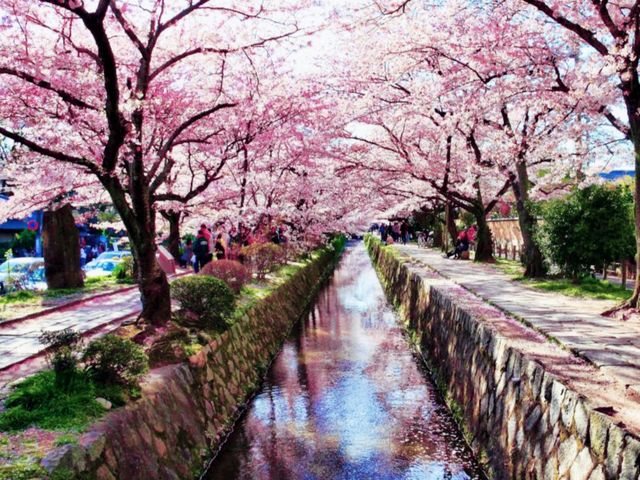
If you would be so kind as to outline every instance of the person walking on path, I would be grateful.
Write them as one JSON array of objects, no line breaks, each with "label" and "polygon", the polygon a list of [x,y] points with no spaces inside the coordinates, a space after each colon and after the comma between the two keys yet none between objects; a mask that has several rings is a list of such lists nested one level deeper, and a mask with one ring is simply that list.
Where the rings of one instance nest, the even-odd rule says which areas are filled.
[{"label": "person walking on path", "polygon": [[187,239],[185,243],[183,254],[181,258],[181,264],[184,268],[189,266],[193,267],[193,261],[192,261],[194,253],[193,252],[193,243],[191,239]]},{"label": "person walking on path", "polygon": [[201,227],[200,231],[199,231],[195,241],[195,245],[193,247],[193,253],[196,257],[196,261],[194,267],[196,273],[198,273],[202,267],[208,263],[211,259],[211,251],[209,247],[209,242],[205,234],[206,228]]},{"label": "person walking on path", "polygon": [[400,226],[402,243],[405,245],[407,244],[409,235],[409,226],[405,219]]},{"label": "person walking on path", "polygon": [[388,230],[386,225],[384,224],[383,223],[380,227],[380,237],[382,242],[385,243],[386,243],[388,234]]},{"label": "person walking on path", "polygon": [[225,259],[225,255],[226,249],[224,243],[223,236],[222,234],[218,234],[215,245],[214,246],[214,250],[217,260],[221,260]]}]

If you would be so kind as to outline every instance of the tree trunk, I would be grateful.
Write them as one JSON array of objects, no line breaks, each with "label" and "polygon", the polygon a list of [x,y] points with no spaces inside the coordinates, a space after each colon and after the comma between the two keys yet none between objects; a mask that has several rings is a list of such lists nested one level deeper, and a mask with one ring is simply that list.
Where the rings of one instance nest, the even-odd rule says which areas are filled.
[{"label": "tree trunk", "polygon": [[73,288],[80,288],[84,285],[80,259],[79,234],[73,217],[71,205],[67,204],[55,210],[43,212],[43,245],[45,265],[45,273],[48,289]]},{"label": "tree trunk", "polygon": [[127,200],[124,190],[117,184],[117,180],[107,177],[101,177],[101,181],[110,194],[116,208],[120,214],[128,233],[137,270],[137,279],[139,286],[143,308],[139,318],[144,321],[155,326],[161,326],[170,320],[171,314],[170,291],[169,285],[166,275],[160,267],[156,258],[156,239],[155,212],[151,204],[148,187],[140,182],[131,196],[131,207]]},{"label": "tree trunk", "polygon": [[537,226],[537,219],[531,214],[528,203],[528,198],[529,182],[527,169],[525,162],[518,162],[516,166],[517,176],[512,183],[512,188],[516,201],[516,208],[518,215],[518,220],[523,240],[522,262],[525,267],[524,276],[530,278],[540,277],[545,275],[546,271],[542,253],[534,237]]},{"label": "tree trunk", "polygon": [[181,212],[177,212],[173,210],[161,211],[162,215],[169,223],[168,250],[177,262],[180,257],[180,228]]},{"label": "tree trunk", "polygon": [[487,222],[484,209],[480,209],[474,212],[478,229],[476,233],[476,242],[475,261],[482,262],[491,262],[495,261],[493,254],[491,231]]},{"label": "tree trunk", "polygon": [[146,239],[133,247],[134,254],[138,268],[138,280],[141,296],[141,300],[143,308],[140,317],[152,325],[157,326],[164,325],[170,318],[171,313],[170,292],[169,284],[166,275],[158,263],[156,257],[156,245],[154,239]]},{"label": "tree trunk", "polygon": [[630,133],[631,140],[634,148],[636,181],[634,191],[635,209],[636,257],[636,270],[634,291],[632,297],[628,300],[628,305],[636,308],[640,308],[640,267],[640,235],[640,182],[638,177],[640,174],[640,84],[638,80],[638,73],[636,69],[630,68],[630,81],[623,85],[623,93],[629,119]]},{"label": "tree trunk", "polygon": [[479,181],[479,179],[475,182],[476,194],[475,207],[472,211],[476,219],[477,229],[475,241],[476,241],[476,250],[474,260],[477,262],[495,262],[493,255],[493,248],[491,232],[486,218],[489,212],[485,207]]},{"label": "tree trunk", "polygon": [[452,212],[452,206],[450,201],[446,199],[445,208],[445,228],[447,233],[443,247],[444,247],[444,251],[447,251],[455,245],[456,239],[458,234]]}]

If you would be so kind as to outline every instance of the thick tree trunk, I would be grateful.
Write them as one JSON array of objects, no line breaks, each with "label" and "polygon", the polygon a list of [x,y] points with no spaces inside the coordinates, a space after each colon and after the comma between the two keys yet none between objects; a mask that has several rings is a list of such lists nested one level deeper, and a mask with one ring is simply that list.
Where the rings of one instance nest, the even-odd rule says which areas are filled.
[{"label": "thick tree trunk", "polygon": [[171,313],[170,294],[169,284],[166,275],[160,267],[156,258],[156,241],[155,212],[151,204],[147,185],[139,184],[135,195],[131,195],[131,205],[130,207],[124,192],[110,177],[102,177],[101,181],[110,194],[116,208],[120,214],[127,230],[132,247],[132,251],[137,268],[137,276],[143,309],[139,318],[143,321],[155,326],[161,326],[170,320]]},{"label": "thick tree trunk", "polygon": [[516,208],[518,215],[518,219],[523,241],[522,263],[525,267],[524,277],[532,278],[544,276],[546,272],[542,253],[534,237],[537,226],[537,221],[534,215],[531,214],[528,203],[528,198],[529,182],[527,169],[525,162],[518,162],[516,167],[517,175],[512,184],[512,188],[516,201]]},{"label": "thick tree trunk", "polygon": [[72,208],[68,203],[55,210],[43,212],[43,245],[45,265],[45,275],[49,289],[72,288],[79,288],[84,286],[80,259],[79,234],[72,213]]},{"label": "thick tree trunk", "polygon": [[623,85],[623,93],[629,119],[630,133],[631,139],[634,149],[636,178],[634,195],[635,203],[635,222],[636,244],[636,271],[634,292],[627,304],[636,308],[640,308],[640,182],[638,176],[640,173],[640,84],[637,71],[632,68],[630,74],[630,80],[628,84]]},{"label": "thick tree trunk", "polygon": [[486,218],[489,212],[485,207],[479,181],[479,180],[475,183],[476,193],[475,207],[472,212],[476,220],[476,223],[478,228],[476,234],[476,248],[474,260],[477,262],[495,262],[493,255],[493,243],[490,229]]},{"label": "thick tree trunk", "polygon": [[476,242],[475,261],[482,262],[494,262],[491,231],[487,222],[485,213],[483,209],[480,209],[474,212],[478,229],[476,233]]},{"label": "thick tree trunk", "polygon": [[180,228],[181,212],[177,212],[173,210],[168,211],[162,211],[162,215],[169,223],[168,250],[177,262],[180,257]]},{"label": "thick tree trunk", "polygon": [[455,221],[452,210],[453,208],[450,201],[446,199],[445,204],[445,210],[444,239],[442,247],[443,251],[449,251],[455,244],[458,233],[455,225]]},{"label": "thick tree trunk", "polygon": [[134,246],[134,254],[138,268],[138,275],[137,277],[140,290],[143,309],[139,317],[154,326],[160,326],[165,324],[170,318],[171,311],[170,294],[170,289],[166,274],[162,270],[156,259],[156,246],[154,240],[145,240],[138,245]]}]

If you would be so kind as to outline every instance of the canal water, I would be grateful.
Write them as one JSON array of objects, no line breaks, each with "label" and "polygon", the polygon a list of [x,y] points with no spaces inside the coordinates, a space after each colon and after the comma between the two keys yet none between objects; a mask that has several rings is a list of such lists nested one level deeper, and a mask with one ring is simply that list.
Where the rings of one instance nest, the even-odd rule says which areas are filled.
[{"label": "canal water", "polygon": [[413,354],[381,286],[363,245],[358,244],[347,249],[330,282],[319,294],[314,308],[295,331],[273,363],[260,392],[254,399],[204,477],[208,480],[257,479],[429,479],[479,479],[483,477],[446,408],[439,398],[431,381]]}]

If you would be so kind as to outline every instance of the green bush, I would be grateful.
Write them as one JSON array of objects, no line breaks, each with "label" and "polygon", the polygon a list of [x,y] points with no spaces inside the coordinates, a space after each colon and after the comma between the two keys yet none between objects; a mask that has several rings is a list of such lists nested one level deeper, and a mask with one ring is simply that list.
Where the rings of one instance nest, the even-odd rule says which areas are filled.
[{"label": "green bush", "polygon": [[112,274],[117,280],[125,282],[132,282],[134,279],[134,261],[133,257],[123,257],[120,261],[115,268]]},{"label": "green bush", "polygon": [[234,311],[235,303],[235,296],[229,287],[220,279],[204,275],[193,275],[178,279],[171,284],[171,296],[180,303],[182,309],[181,313],[177,318],[178,322],[186,326],[223,331],[228,327],[227,321]]},{"label": "green bush", "polygon": [[90,343],[84,352],[82,358],[86,370],[94,380],[106,384],[115,384],[133,387],[137,386],[138,378],[148,370],[148,359],[142,348],[130,340],[111,334],[109,334]]},{"label": "green bush", "polygon": [[15,253],[19,249],[31,250],[35,249],[36,232],[28,229],[24,229],[19,233],[15,234],[15,236],[12,242],[11,247]]},{"label": "green bush", "polygon": [[539,242],[546,256],[556,264],[564,274],[576,281],[582,276],[588,274],[591,266],[599,266],[631,257],[635,250],[635,241],[633,211],[633,198],[628,188],[608,185],[594,185],[573,192],[565,198],[549,202],[543,209],[544,222],[540,229]]},{"label": "green bush", "polygon": [[254,270],[258,279],[264,279],[267,274],[275,271],[277,267],[283,263],[285,258],[285,250],[280,246],[269,242],[267,243],[256,243],[242,248],[241,255],[247,259]]},{"label": "green bush", "polygon": [[57,331],[42,331],[38,341],[47,347],[46,354],[47,361],[53,369],[55,375],[57,387],[64,390],[69,388],[71,383],[75,376],[79,352],[82,340],[80,334],[69,328]]}]

